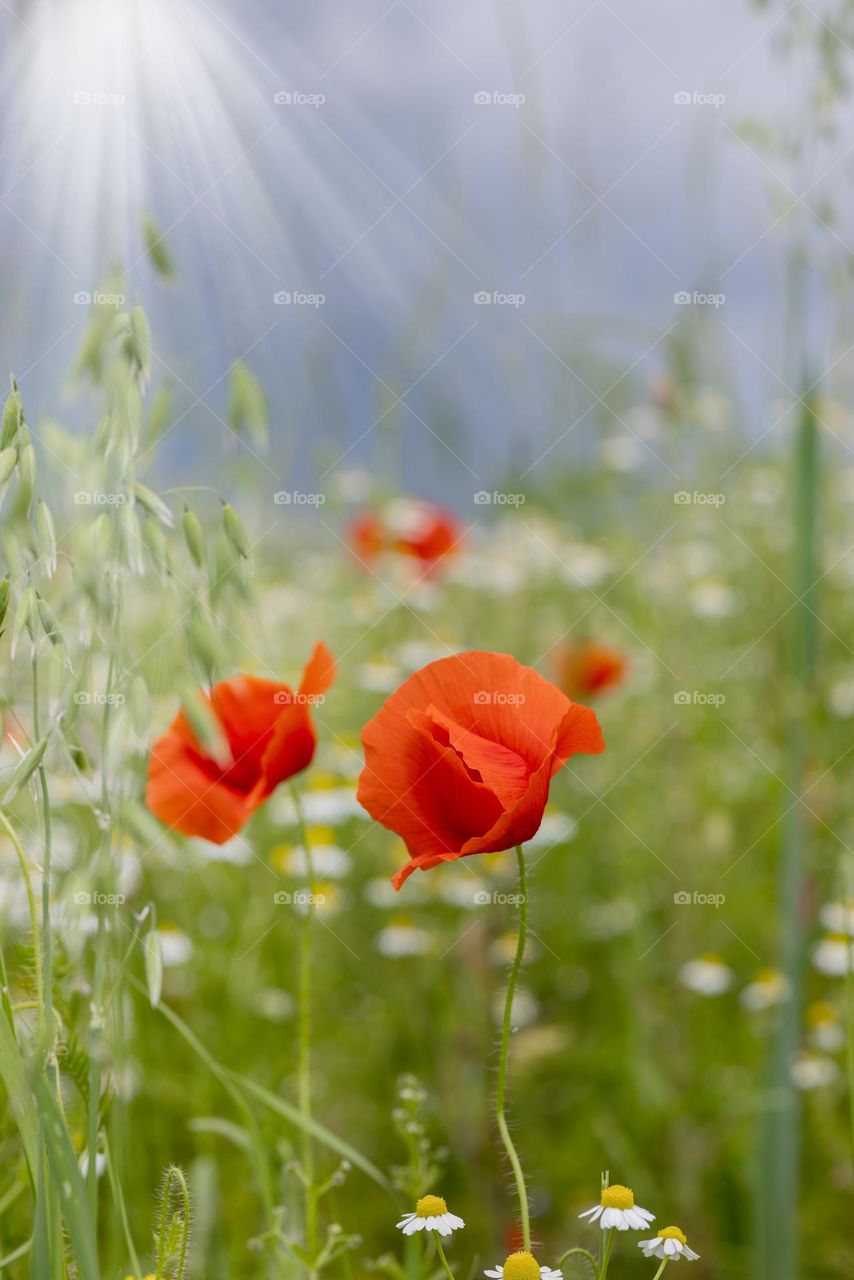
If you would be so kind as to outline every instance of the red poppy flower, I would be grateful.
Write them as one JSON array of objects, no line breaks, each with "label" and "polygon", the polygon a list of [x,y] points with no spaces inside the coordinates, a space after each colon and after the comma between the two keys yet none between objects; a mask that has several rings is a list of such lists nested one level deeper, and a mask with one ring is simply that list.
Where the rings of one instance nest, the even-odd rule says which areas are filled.
[{"label": "red poppy flower", "polygon": [[472,854],[505,850],[530,839],[540,826],[552,777],[573,753],[599,753],[605,745],[597,719],[590,709],[574,703],[536,671],[501,653],[469,652],[431,663],[406,680],[362,731],[366,763],[359,780],[358,799],[373,818],[404,838],[411,859],[392,879],[397,889],[412,872]]},{"label": "red poppy flower", "polygon": [[350,544],[358,558],[368,563],[385,551],[395,551],[430,566],[457,550],[461,541],[462,531],[459,523],[451,513],[436,505],[419,499],[406,498],[390,503],[382,512],[366,511],[359,513],[351,522],[348,535]]},{"label": "red poppy flower", "polygon": [[601,645],[591,640],[583,640],[565,647],[559,652],[556,662],[557,681],[562,690],[570,697],[595,695],[617,686],[624,681],[628,665],[624,657],[618,650]]},{"label": "red poppy flower", "polygon": [[178,714],[167,732],[158,739],[152,750],[146,794],[147,806],[163,823],[175,830],[222,844],[238,832],[278,785],[307,767],[313,758],[317,741],[310,707],[334,681],[335,663],[328,649],[321,643],[316,646],[295,694],[288,685],[244,674],[215,685],[207,696],[227,743],[229,759],[217,761],[201,747],[183,711]]}]

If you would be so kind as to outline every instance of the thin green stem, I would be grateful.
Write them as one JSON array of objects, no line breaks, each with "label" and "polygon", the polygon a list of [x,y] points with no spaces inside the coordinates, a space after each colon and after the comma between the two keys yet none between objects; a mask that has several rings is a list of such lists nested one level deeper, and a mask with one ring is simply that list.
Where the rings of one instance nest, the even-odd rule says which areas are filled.
[{"label": "thin green stem", "polygon": [[436,1233],[434,1236],[438,1253],[448,1280],[454,1280],[453,1273],[446,1257],[440,1236]]},{"label": "thin green stem", "polygon": [[[300,839],[305,859],[308,888],[308,899],[300,935],[299,956],[298,1022],[298,1099],[300,1110],[308,1121],[312,1116],[311,1064],[312,1014],[312,960],[315,905],[315,878],[312,853],[298,788],[291,783],[291,792],[295,808]],[[305,1222],[305,1246],[310,1258],[309,1277],[315,1276],[314,1262],[317,1252],[317,1197],[316,1192],[313,1142],[308,1129],[302,1128],[302,1167],[304,1186]]]},{"label": "thin green stem", "polygon": [[503,1019],[495,1105],[497,1126],[512,1169],[519,1201],[524,1251],[531,1252],[530,1216],[527,1192],[522,1166],[510,1133],[505,1111],[507,1074],[513,1002],[524,954],[527,936],[527,875],[523,849],[519,845],[516,850],[519,875],[519,895],[520,899],[519,922],[516,951],[508,980]]},{"label": "thin green stem", "polygon": [[655,1275],[653,1280],[659,1280],[663,1273],[668,1263],[669,1259],[665,1258],[662,1262]]},{"label": "thin green stem", "polygon": [[616,1229],[612,1228],[608,1232],[602,1248],[597,1280],[605,1280],[616,1235]]},{"label": "thin green stem", "polygon": [[566,1261],[573,1256],[577,1256],[584,1257],[590,1266],[594,1274],[597,1272],[597,1265],[596,1260],[590,1251],[580,1247],[574,1247],[569,1249],[558,1259],[555,1270],[560,1270]]}]

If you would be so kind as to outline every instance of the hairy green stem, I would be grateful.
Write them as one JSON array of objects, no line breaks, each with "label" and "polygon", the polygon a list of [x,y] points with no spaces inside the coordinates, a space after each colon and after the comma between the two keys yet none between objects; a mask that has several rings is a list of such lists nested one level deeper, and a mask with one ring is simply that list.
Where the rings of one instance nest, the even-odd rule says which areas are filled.
[{"label": "hairy green stem", "polygon": [[560,1270],[566,1261],[573,1256],[579,1256],[584,1258],[588,1263],[595,1275],[597,1268],[597,1264],[596,1260],[590,1251],[580,1247],[573,1247],[564,1252],[557,1261],[555,1269]]},{"label": "hairy green stem", "polygon": [[508,980],[503,1019],[495,1104],[497,1126],[512,1169],[519,1201],[524,1251],[531,1252],[531,1240],[529,1204],[522,1166],[508,1127],[505,1110],[507,1074],[513,1002],[526,944],[528,911],[527,896],[527,875],[523,849],[518,845],[516,850],[518,863],[520,908],[516,951]]},{"label": "hairy green stem", "polygon": [[[308,900],[300,934],[299,955],[298,1022],[298,1099],[300,1110],[308,1121],[312,1116],[311,1068],[312,1011],[312,959],[315,905],[315,879],[312,853],[298,788],[292,783],[290,788],[295,808],[300,839],[305,859],[308,888]],[[316,1192],[313,1142],[307,1127],[302,1129],[302,1168],[304,1184],[305,1226],[305,1247],[311,1260],[308,1270],[311,1278],[317,1273],[314,1264],[317,1252],[317,1196]]]}]

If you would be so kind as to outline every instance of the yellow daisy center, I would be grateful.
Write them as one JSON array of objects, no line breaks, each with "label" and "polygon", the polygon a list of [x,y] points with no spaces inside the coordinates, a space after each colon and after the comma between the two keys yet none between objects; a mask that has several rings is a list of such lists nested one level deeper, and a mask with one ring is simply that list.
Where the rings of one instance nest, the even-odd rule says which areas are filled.
[{"label": "yellow daisy center", "polygon": [[443,1198],[433,1195],[428,1195],[419,1199],[416,1204],[416,1215],[423,1218],[441,1215],[447,1213],[447,1205]]},{"label": "yellow daisy center", "polygon": [[680,1228],[673,1226],[668,1226],[657,1233],[662,1239],[677,1239],[683,1246],[687,1244],[687,1238]]},{"label": "yellow daisy center", "polygon": [[603,1191],[601,1197],[601,1206],[608,1208],[614,1208],[625,1210],[634,1207],[634,1198],[632,1190],[620,1184],[613,1184]]},{"label": "yellow daisy center", "polygon": [[507,1257],[503,1265],[503,1274],[504,1280],[540,1280],[540,1270],[539,1265],[533,1255],[526,1251],[517,1251]]}]

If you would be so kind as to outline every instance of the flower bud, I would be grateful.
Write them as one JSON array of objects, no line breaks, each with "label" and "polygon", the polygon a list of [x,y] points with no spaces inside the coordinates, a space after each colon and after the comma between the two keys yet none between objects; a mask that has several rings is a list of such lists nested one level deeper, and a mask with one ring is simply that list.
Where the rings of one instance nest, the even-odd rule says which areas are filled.
[{"label": "flower bud", "polygon": [[17,449],[12,446],[0,450],[0,485],[5,484],[12,474],[18,459]]},{"label": "flower bud", "polygon": [[57,551],[55,527],[52,515],[48,506],[43,500],[39,500],[36,511],[36,533],[37,547],[43,560],[47,577],[51,578],[56,571],[57,563]]},{"label": "flower bud", "polygon": [[168,529],[173,529],[176,524],[171,510],[161,497],[146,486],[140,483],[135,483],[133,492],[136,502],[157,519]]},{"label": "flower bud", "polygon": [[196,515],[186,506],[182,519],[182,525],[185,541],[193,561],[197,568],[203,568],[205,561],[205,539],[201,523]]},{"label": "flower bud", "polygon": [[243,523],[234,508],[229,503],[223,503],[223,524],[226,536],[241,558],[248,559],[250,554],[250,544]]}]

